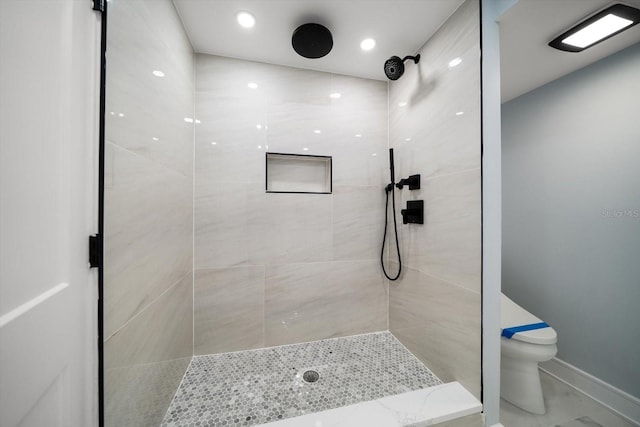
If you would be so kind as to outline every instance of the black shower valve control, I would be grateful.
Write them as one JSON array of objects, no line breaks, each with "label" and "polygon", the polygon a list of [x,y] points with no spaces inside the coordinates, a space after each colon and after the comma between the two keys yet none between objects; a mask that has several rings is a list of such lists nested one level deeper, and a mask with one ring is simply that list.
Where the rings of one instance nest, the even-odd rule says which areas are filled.
[{"label": "black shower valve control", "polygon": [[407,202],[407,208],[400,210],[403,218],[403,224],[413,223],[416,224],[424,224],[424,200],[411,200]]},{"label": "black shower valve control", "polygon": [[402,189],[406,184],[409,188],[409,190],[415,190],[420,189],[420,174],[414,174],[416,175],[412,175],[405,179],[401,179],[396,185],[397,189]]}]

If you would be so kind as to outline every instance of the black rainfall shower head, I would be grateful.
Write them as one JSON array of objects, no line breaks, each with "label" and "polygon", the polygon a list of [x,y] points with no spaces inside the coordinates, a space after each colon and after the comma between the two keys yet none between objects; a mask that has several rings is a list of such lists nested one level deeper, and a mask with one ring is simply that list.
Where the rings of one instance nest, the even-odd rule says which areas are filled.
[{"label": "black rainfall shower head", "polygon": [[384,70],[386,75],[388,79],[393,80],[397,80],[403,75],[404,71],[404,62],[409,59],[413,60],[416,65],[420,61],[420,54],[414,56],[407,56],[402,59],[397,56],[393,56],[386,61],[384,66]]},{"label": "black rainfall shower head", "polygon": [[333,45],[333,41],[331,33],[325,26],[314,23],[308,23],[300,26],[295,30],[292,36],[292,45],[295,51],[300,55],[306,58],[316,59],[326,56],[331,50]]},{"label": "black rainfall shower head", "polygon": [[402,60],[397,56],[393,56],[385,62],[384,69],[385,73],[388,79],[392,80],[396,80],[401,77],[404,72],[404,65]]}]

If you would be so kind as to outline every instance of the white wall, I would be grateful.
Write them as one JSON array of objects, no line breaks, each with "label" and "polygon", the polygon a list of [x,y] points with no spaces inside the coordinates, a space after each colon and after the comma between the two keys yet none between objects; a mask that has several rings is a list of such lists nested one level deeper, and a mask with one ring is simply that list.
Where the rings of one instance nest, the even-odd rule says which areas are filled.
[{"label": "white wall", "polygon": [[640,252],[640,131],[638,124],[640,85],[640,43],[612,56],[533,91],[503,105],[503,291],[517,302],[550,324],[558,333],[558,358],[575,366],[636,397],[640,397],[640,370],[637,363],[640,350],[640,264],[638,260]]}]

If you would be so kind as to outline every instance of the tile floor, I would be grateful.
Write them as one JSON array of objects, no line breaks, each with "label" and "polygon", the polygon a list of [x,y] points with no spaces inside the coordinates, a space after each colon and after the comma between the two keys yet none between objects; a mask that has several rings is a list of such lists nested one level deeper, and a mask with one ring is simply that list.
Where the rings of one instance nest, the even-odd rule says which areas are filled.
[{"label": "tile floor", "polygon": [[636,426],[587,396],[558,380],[546,373],[541,371],[541,380],[547,411],[546,415],[536,415],[528,413],[501,399],[501,423],[506,427],[624,427],[636,427]]},{"label": "tile floor", "polygon": [[[325,410],[442,384],[440,380],[388,332],[375,333],[255,350],[194,357],[176,394],[165,416],[162,427],[219,427],[250,426]],[[303,380],[305,371],[315,371],[320,375],[316,382],[309,383]]]}]

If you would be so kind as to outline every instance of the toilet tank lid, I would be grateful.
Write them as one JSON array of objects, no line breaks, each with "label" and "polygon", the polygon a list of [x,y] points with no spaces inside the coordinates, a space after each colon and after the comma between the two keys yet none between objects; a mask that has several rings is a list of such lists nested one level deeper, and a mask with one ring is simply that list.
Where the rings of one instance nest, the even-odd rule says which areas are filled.
[{"label": "toilet tank lid", "polygon": [[[520,306],[502,293],[501,312],[501,319],[502,329],[511,328],[526,325],[543,323],[543,321]],[[557,335],[555,330],[551,327],[516,332],[511,339],[535,344],[544,344],[549,345],[557,342]]]}]

